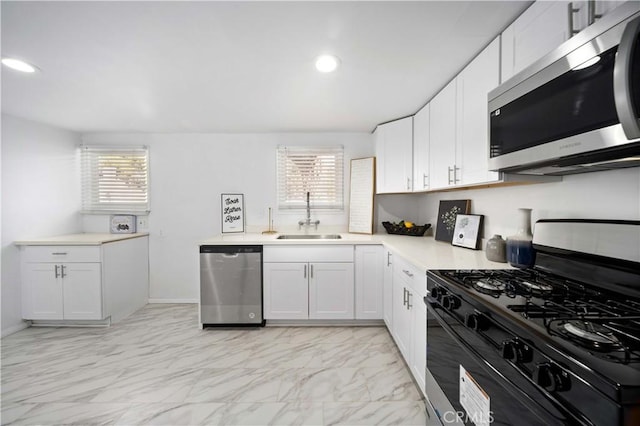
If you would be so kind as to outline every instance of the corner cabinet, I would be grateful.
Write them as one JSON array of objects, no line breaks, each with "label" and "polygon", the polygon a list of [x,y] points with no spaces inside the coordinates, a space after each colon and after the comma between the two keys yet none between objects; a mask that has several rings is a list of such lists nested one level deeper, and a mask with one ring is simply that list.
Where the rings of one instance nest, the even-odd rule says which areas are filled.
[{"label": "corner cabinet", "polygon": [[383,266],[382,262],[384,248],[380,245],[357,245],[355,248],[355,315],[355,319],[383,319],[383,313],[384,309],[383,300]]},{"label": "corner cabinet", "polygon": [[394,193],[411,192],[413,187],[413,117],[408,117],[379,125],[374,133],[376,160],[376,193]]},{"label": "corner cabinet", "polygon": [[146,304],[148,300],[148,236],[144,236],[94,245],[22,245],[21,261],[22,275],[22,319],[37,321],[89,321],[109,319],[113,322],[125,317]]}]

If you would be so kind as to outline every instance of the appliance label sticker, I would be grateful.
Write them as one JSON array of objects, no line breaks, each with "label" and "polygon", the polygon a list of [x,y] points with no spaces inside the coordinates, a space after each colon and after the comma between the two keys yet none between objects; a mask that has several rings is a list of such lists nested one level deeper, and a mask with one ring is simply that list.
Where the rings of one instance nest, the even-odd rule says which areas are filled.
[{"label": "appliance label sticker", "polygon": [[493,421],[493,416],[490,410],[490,397],[478,384],[462,365],[460,365],[459,372],[459,401],[461,405],[466,411],[466,418],[462,419],[466,422],[471,422],[478,426],[489,426]]}]

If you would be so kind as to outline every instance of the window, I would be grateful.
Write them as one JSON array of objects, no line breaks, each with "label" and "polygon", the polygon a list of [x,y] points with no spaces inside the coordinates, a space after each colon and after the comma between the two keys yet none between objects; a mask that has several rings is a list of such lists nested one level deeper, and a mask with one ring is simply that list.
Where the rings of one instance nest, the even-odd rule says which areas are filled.
[{"label": "window", "polygon": [[87,213],[120,213],[145,214],[149,212],[149,198],[148,194],[149,184],[149,156],[147,147],[113,147],[81,146],[82,193],[82,212]]},{"label": "window", "polygon": [[310,201],[314,209],[343,210],[343,147],[301,147],[279,146],[277,150],[277,165],[278,175],[277,179],[278,205],[280,209],[301,209],[306,207],[306,193],[310,192]]}]

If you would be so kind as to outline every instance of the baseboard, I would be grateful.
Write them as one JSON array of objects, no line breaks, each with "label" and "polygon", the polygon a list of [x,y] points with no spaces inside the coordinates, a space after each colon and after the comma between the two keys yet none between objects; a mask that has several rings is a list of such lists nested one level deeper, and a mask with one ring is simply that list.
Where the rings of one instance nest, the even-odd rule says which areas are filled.
[{"label": "baseboard", "polygon": [[199,299],[166,299],[154,298],[150,298],[148,301],[149,304],[195,304],[199,303]]},{"label": "baseboard", "polygon": [[345,326],[384,326],[385,324],[383,320],[266,320],[266,326],[283,326],[288,327],[292,326],[313,327],[317,326],[319,327],[336,326],[340,327]]},{"label": "baseboard", "polygon": [[7,329],[2,329],[0,337],[5,337],[9,335],[13,334],[26,328],[30,327],[30,322],[22,322],[22,323],[14,325],[14,326],[6,328]]}]

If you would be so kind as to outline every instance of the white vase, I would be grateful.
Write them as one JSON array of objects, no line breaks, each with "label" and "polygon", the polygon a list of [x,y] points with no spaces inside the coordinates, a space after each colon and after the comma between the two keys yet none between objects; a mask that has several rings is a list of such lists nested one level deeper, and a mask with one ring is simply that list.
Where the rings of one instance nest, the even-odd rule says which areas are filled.
[{"label": "white vase", "polygon": [[532,241],[533,236],[531,230],[531,209],[527,208],[519,208],[519,223],[517,231],[515,234],[507,238],[507,260],[512,266],[522,268],[528,268],[533,266],[535,262],[535,252],[533,248]]}]

